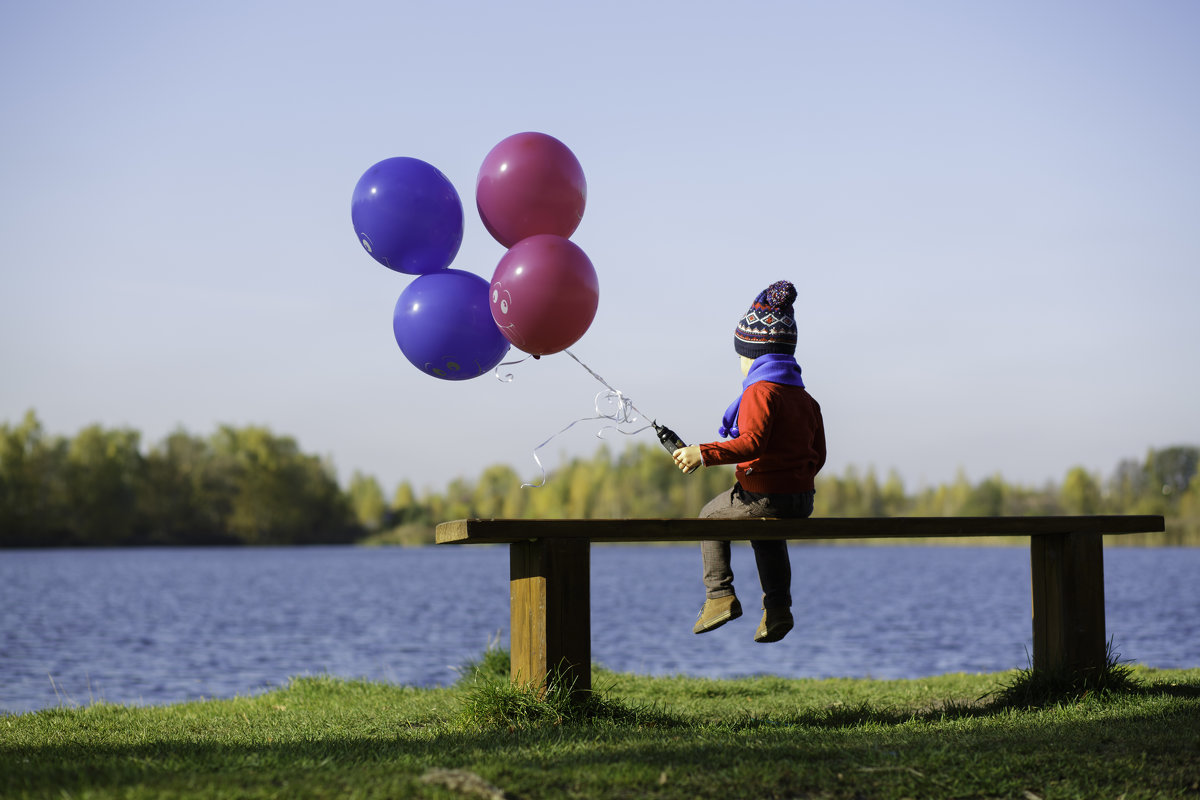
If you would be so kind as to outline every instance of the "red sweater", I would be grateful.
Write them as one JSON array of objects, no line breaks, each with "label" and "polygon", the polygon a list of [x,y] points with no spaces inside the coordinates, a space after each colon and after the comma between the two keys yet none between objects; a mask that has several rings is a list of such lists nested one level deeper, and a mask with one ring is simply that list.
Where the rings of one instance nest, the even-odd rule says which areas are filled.
[{"label": "red sweater", "polygon": [[759,381],[743,391],[737,424],[741,435],[731,440],[699,445],[705,466],[737,463],[736,478],[745,490],[761,494],[813,492],[815,476],[826,461],[826,447],[822,416],[817,402],[802,387]]}]

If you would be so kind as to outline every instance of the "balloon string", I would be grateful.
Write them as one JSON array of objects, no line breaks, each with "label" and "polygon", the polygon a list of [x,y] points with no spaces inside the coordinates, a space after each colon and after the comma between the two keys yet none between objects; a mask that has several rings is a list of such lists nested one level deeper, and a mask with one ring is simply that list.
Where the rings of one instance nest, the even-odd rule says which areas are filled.
[{"label": "balloon string", "polygon": [[[569,350],[569,349],[564,351],[569,356],[587,371],[590,375],[607,388],[610,392],[628,402],[628,407],[642,416],[647,416],[641,412],[633,405],[632,401],[625,397],[623,393],[613,387],[598,374],[577,357]],[[633,417],[630,421],[635,421],[637,417]]]},{"label": "balloon string", "polygon": [[[646,425],[631,431],[620,429],[620,425],[636,423],[641,413],[626,395],[611,385],[568,350],[567,354],[578,363],[608,390],[600,391],[594,398],[594,416],[577,419],[536,446],[533,451],[533,457],[542,475],[540,483],[523,483],[520,488],[541,488],[545,486],[547,479],[545,468],[540,459],[538,452],[553,440],[579,423],[596,420],[610,420],[616,424],[602,427],[596,434],[597,438],[603,439],[605,430],[614,430],[624,435],[635,435],[653,426]],[[603,401],[611,410],[607,411],[600,409]]]},{"label": "balloon string", "polygon": [[513,361],[503,362],[497,365],[494,371],[495,376],[499,381],[508,383],[513,381],[515,376],[511,372],[501,376],[500,367],[519,364],[532,357],[528,355],[524,358]]}]

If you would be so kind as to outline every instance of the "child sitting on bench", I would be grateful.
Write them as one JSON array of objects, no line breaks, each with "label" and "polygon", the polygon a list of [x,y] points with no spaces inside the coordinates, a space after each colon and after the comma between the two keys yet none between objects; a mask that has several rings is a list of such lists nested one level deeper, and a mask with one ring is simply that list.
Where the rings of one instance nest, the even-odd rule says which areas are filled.
[{"label": "child sitting on bench", "polygon": [[[700,514],[701,518],[736,519],[767,517],[796,518],[812,515],[815,476],[826,461],[826,445],[820,405],[807,393],[794,355],[798,341],[793,306],[797,293],[791,282],[778,281],[758,295],[735,329],[734,348],[739,356],[744,379],[742,393],[726,411],[719,433],[730,440],[689,446],[675,450],[672,458],[685,474],[704,466],[737,463],[735,485],[706,504]],[[759,643],[781,640],[793,626],[790,589],[791,569],[785,540],[751,541],[763,595],[763,616],[753,639]],[[743,614],[734,590],[729,541],[701,541],[706,599],[693,630],[697,634],[711,631]]]}]

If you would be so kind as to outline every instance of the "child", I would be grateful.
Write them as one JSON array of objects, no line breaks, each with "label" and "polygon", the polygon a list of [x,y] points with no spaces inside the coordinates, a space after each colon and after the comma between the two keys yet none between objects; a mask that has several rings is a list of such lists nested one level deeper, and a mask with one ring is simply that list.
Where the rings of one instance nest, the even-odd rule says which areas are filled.
[{"label": "child", "polygon": [[[825,436],[819,404],[806,392],[795,356],[797,337],[793,306],[797,291],[789,281],[778,281],[759,294],[735,329],[734,348],[740,357],[744,379],[742,395],[727,409],[719,433],[731,440],[678,448],[672,455],[680,470],[686,473],[704,466],[737,463],[734,488],[712,499],[699,514],[701,518],[809,517],[813,508],[815,476],[826,460]],[[753,638],[759,643],[781,640],[793,626],[790,591],[791,575],[786,540],[752,541],[763,597],[764,616]],[[729,541],[702,541],[706,600],[693,630],[697,634],[713,630],[743,613],[734,591]]]}]

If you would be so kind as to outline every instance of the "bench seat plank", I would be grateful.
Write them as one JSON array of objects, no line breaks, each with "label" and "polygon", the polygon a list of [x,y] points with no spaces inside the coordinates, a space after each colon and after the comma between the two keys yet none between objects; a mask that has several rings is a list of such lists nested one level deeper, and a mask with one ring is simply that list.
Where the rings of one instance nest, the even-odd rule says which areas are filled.
[{"label": "bench seat plank", "polygon": [[1164,531],[1164,517],[1150,515],[1094,516],[838,518],[706,520],[696,519],[614,519],[558,520],[472,519],[441,523],[436,528],[436,542],[440,544],[469,543],[509,543],[533,539],[580,538],[595,542],[677,541],[779,539],[791,540],[1030,536],[1076,533],[1123,534]]}]

